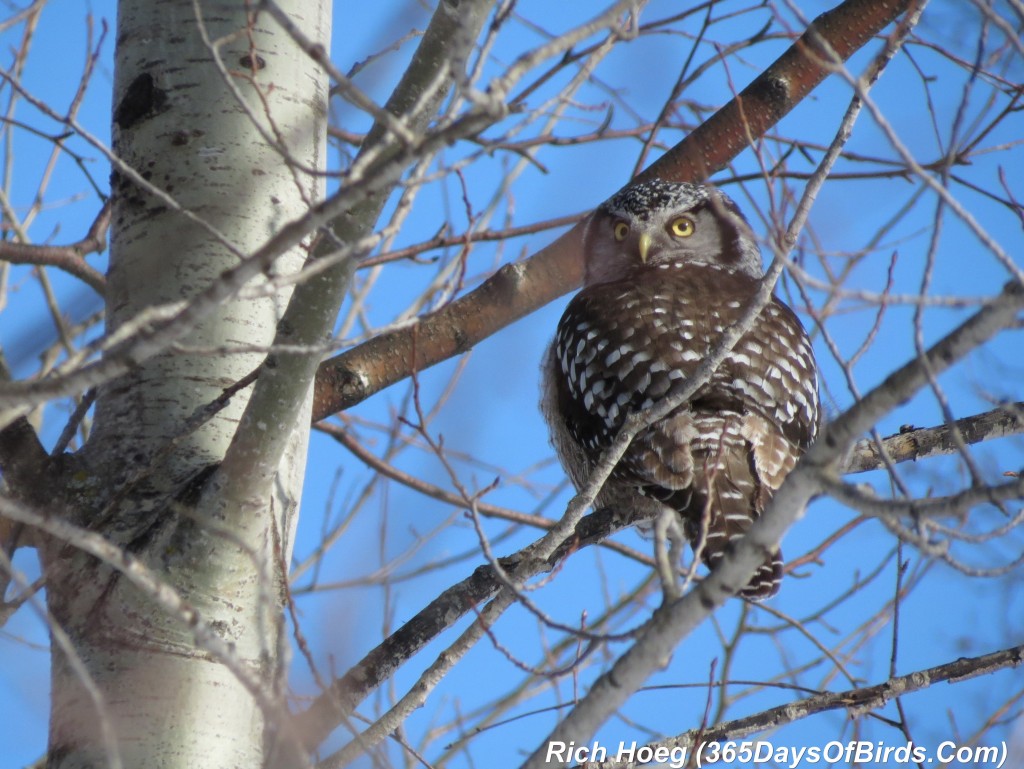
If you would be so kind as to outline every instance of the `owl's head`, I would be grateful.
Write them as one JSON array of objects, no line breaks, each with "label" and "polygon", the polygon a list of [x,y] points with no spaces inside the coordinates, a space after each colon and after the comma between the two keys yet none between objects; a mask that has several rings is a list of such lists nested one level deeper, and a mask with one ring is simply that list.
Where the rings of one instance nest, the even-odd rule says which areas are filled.
[{"label": "owl's head", "polygon": [[757,277],[764,274],[760,252],[746,220],[734,202],[719,190],[702,185],[654,180],[629,185],[595,210],[584,237],[585,285],[607,282],[624,277],[637,267],[681,261],[715,264]]}]

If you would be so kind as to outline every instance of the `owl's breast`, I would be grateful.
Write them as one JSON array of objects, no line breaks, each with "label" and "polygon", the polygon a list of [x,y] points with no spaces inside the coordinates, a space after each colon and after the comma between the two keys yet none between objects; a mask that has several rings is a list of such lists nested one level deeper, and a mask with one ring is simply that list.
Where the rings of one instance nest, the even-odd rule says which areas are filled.
[{"label": "owl's breast", "polygon": [[[586,287],[569,304],[559,324],[552,351],[552,367],[558,370],[557,394],[561,410],[578,441],[592,448],[609,444],[629,414],[647,409],[664,399],[678,397],[724,331],[740,319],[759,288],[757,279],[716,265],[672,262],[643,268],[620,280]],[[791,440],[802,445],[810,441],[817,422],[817,387],[811,346],[796,316],[774,297],[753,326],[740,340],[705,385],[692,394],[680,409],[700,400],[706,408],[756,412],[781,423],[794,423]]]}]

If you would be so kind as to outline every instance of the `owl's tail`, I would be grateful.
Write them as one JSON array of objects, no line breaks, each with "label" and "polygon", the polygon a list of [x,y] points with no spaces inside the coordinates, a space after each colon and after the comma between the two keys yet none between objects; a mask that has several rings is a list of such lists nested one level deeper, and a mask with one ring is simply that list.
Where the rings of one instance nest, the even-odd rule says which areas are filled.
[{"label": "owl's tail", "polygon": [[[731,543],[744,535],[770,498],[771,491],[759,479],[751,445],[741,432],[740,421],[733,415],[719,413],[701,418],[701,438],[694,450],[694,482],[687,510],[682,510],[688,538],[706,566],[712,570],[725,554]],[[768,556],[739,594],[747,599],[762,600],[775,595],[779,590],[783,573],[782,553],[777,550]]]}]

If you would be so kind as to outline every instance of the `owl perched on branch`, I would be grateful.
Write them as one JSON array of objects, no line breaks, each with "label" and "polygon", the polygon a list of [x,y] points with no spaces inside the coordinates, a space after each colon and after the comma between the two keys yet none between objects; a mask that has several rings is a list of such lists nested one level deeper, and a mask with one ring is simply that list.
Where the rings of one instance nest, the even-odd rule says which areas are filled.
[{"label": "owl perched on branch", "polygon": [[[584,235],[584,287],[567,306],[544,361],[542,409],[559,459],[576,487],[582,489],[604,450],[613,442],[626,417],[675,397],[726,329],[739,320],[756,294],[763,271],[760,253],[747,222],[730,198],[707,186],[654,180],[630,185],[596,209]],[[688,540],[707,566],[713,569],[733,540],[743,535],[816,435],[819,413],[816,365],[807,334],[791,309],[774,296],[705,384],[667,415],[639,432],[597,497],[596,506],[615,508],[630,519],[651,518],[666,505],[679,513]],[[745,587],[736,586],[741,596],[759,601],[778,592],[783,567],[781,552],[772,552]]]}]

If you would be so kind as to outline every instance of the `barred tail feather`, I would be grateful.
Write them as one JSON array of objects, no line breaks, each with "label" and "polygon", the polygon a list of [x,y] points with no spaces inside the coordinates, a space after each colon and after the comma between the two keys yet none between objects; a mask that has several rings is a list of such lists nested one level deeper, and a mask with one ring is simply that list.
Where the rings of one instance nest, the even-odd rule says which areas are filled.
[{"label": "barred tail feather", "polygon": [[[713,569],[722,558],[732,542],[742,537],[748,530],[772,490],[761,484],[749,441],[742,433],[741,422],[735,415],[716,415],[704,418],[702,444],[696,454],[693,494],[687,509],[683,513],[688,536],[707,568]],[[777,594],[782,580],[783,562],[781,552],[777,551],[768,556],[739,594],[750,600],[762,600]]]}]

